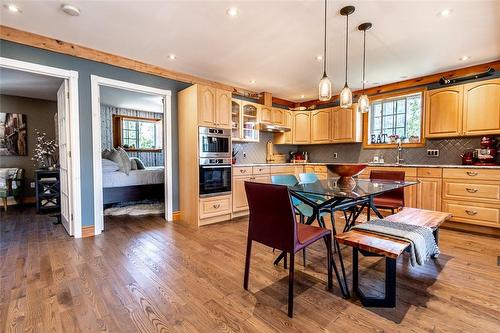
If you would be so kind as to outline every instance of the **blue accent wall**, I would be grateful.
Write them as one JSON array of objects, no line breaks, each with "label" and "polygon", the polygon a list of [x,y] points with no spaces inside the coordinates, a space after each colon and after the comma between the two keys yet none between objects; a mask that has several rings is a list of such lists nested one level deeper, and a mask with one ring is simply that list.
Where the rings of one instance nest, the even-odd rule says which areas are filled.
[{"label": "blue accent wall", "polygon": [[168,90],[172,92],[173,176],[173,210],[179,210],[178,155],[177,100],[177,92],[186,88],[189,84],[139,72],[97,62],[19,44],[0,39],[0,56],[8,58],[50,66],[79,72],[79,104],[81,177],[82,219],[82,226],[94,225],[93,191],[92,148],[91,113],[91,91],[90,76],[94,75]]}]

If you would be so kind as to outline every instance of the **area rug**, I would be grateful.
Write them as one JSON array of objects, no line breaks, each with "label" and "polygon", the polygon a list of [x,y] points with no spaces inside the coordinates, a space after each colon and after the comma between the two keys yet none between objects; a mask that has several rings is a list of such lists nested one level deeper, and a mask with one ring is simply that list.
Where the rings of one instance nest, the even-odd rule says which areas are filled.
[{"label": "area rug", "polygon": [[159,202],[147,201],[140,202],[134,202],[124,203],[118,204],[104,210],[104,216],[115,216],[128,215],[132,216],[151,215],[157,215],[164,214],[165,210],[164,203]]}]

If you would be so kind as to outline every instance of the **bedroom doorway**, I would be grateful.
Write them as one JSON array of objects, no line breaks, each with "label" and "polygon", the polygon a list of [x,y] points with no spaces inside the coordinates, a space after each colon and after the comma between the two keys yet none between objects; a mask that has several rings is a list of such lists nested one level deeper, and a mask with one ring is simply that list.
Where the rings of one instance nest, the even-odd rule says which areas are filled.
[{"label": "bedroom doorway", "polygon": [[[171,129],[171,91],[140,85],[91,75],[92,108],[93,167],[94,179],[94,205],[95,235],[100,234],[104,229],[104,206],[122,207],[131,204],[140,203],[141,209],[148,206],[142,203],[157,200],[164,202],[164,216],[167,221],[173,221],[172,192],[172,158]],[[158,209],[153,204],[152,209]]]},{"label": "bedroom doorway", "polygon": [[[0,68],[2,80],[2,94],[6,94],[13,103],[8,107],[11,111],[21,107],[20,111],[11,118],[16,118],[25,124],[23,128],[19,127],[6,136],[6,123],[2,127],[2,145],[6,145],[8,153],[0,153],[3,157],[1,166],[9,169],[22,170],[22,172],[16,171],[16,181],[20,187],[15,189],[27,193],[34,198],[37,205],[37,212],[52,211],[62,223],[69,235],[80,238],[82,233],[81,220],[80,150],[79,129],[78,92],[78,72],[0,57]],[[57,146],[51,150],[50,157],[39,155],[30,156],[30,152],[34,152],[35,142],[41,138],[34,130],[38,127],[41,135],[48,140],[53,139],[57,141]],[[7,137],[11,138],[14,134],[18,137],[17,152],[8,148]],[[32,110],[31,106],[35,106],[39,110],[52,111],[52,116],[41,117]],[[39,166],[35,168],[31,159],[37,158]],[[32,121],[37,119],[33,124],[23,112],[31,114]],[[3,116],[6,120],[10,110],[6,110]],[[43,166],[48,170],[38,170],[44,160]],[[48,175],[47,171],[51,172],[49,177],[41,178],[40,175]],[[24,139],[20,139],[24,130]],[[53,106],[47,103],[52,100]],[[42,190],[34,190],[33,186]],[[53,121],[52,127],[48,125]],[[24,144],[18,144],[24,140]]]}]

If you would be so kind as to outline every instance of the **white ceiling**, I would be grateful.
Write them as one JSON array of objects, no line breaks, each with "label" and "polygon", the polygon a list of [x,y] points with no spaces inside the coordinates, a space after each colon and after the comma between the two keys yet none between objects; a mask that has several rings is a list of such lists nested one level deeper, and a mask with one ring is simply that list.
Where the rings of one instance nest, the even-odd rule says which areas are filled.
[{"label": "white ceiling", "polygon": [[[70,2],[81,8],[81,17],[72,17],[61,12],[58,1],[19,2],[22,13],[12,14],[2,7],[0,19],[4,25],[67,41],[209,79],[257,91],[271,91],[275,96],[298,101],[303,93],[306,101],[317,97],[317,84],[322,74],[322,63],[315,60],[315,56],[322,53],[323,30],[323,1],[76,1]],[[356,30],[359,24],[368,21],[374,24],[367,37],[367,78],[369,86],[382,84],[499,59],[500,55],[500,1],[333,1],[329,0],[328,29],[328,74],[333,79],[335,91],[339,91],[343,85],[345,19],[337,13],[345,5],[356,5],[356,11],[350,18],[351,41],[350,46],[350,84],[352,88],[361,88],[362,33]],[[225,10],[231,6],[237,6],[240,12],[237,18],[228,17]],[[437,14],[446,7],[453,13],[444,19]],[[170,52],[178,55],[175,61],[167,59]],[[464,55],[472,57],[467,61],[458,61]]]},{"label": "white ceiling", "polygon": [[163,105],[161,96],[135,92],[126,90],[102,86],[100,89],[100,97],[101,103],[121,108],[153,112],[159,113],[163,113]]},{"label": "white ceiling", "polygon": [[63,81],[63,79],[54,77],[47,76],[21,71],[3,68],[0,68],[0,94],[47,100],[56,101],[57,99],[57,92]]}]

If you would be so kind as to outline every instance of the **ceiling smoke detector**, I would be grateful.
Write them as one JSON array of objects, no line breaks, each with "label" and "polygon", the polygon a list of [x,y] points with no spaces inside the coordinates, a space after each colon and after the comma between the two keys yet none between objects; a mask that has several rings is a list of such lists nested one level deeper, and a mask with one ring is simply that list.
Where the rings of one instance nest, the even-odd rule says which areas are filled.
[{"label": "ceiling smoke detector", "polygon": [[65,13],[71,16],[79,16],[81,12],[80,13],[80,9],[75,6],[68,4],[64,4],[62,5],[61,6],[61,10]]}]

